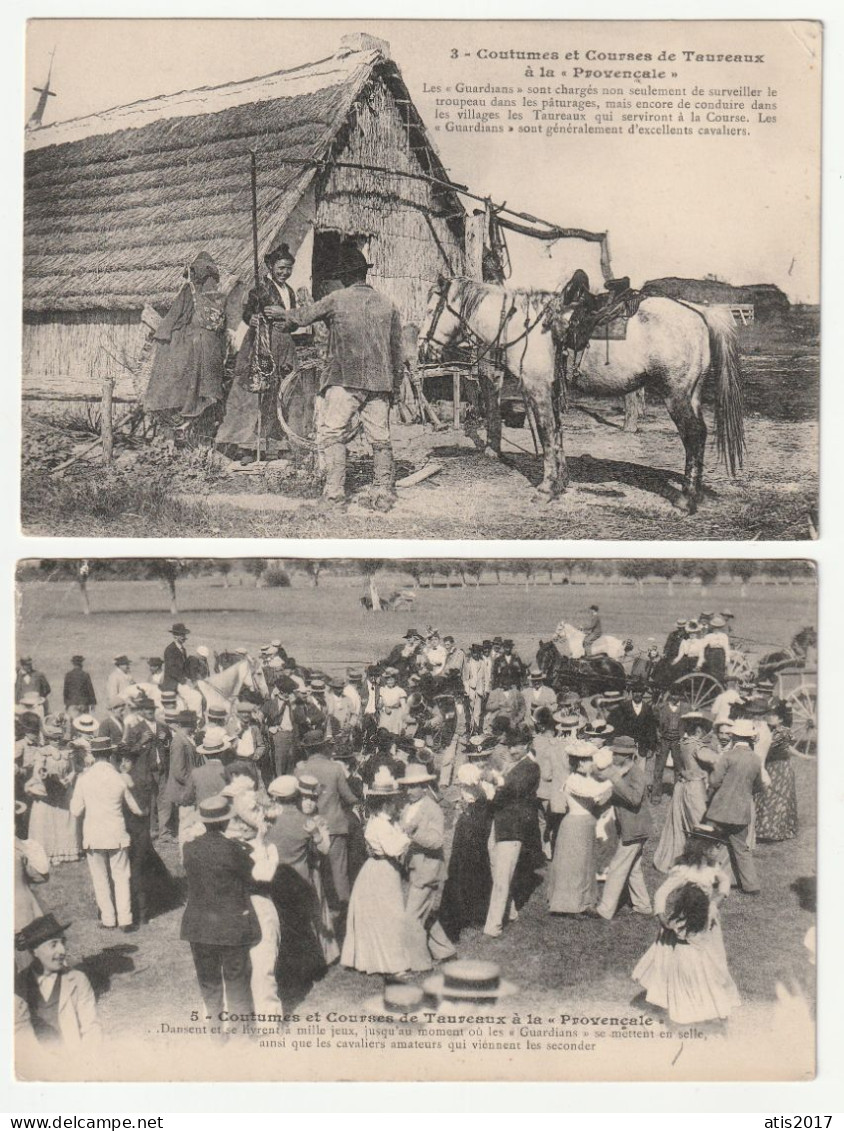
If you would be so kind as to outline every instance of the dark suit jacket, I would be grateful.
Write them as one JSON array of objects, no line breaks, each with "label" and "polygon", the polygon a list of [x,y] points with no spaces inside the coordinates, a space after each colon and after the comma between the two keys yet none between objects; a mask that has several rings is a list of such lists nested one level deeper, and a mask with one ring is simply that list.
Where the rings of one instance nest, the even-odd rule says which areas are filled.
[{"label": "dark suit jacket", "polygon": [[185,733],[177,729],[173,732],[170,744],[168,775],[166,789],[166,798],[176,805],[190,805],[195,801],[195,784],[191,773],[198,763],[198,757],[194,744]]},{"label": "dark suit jacket", "polygon": [[90,674],[83,670],[74,667],[64,677],[63,699],[66,707],[77,707],[82,706],[90,708],[96,705],[97,701]]},{"label": "dark suit jacket", "polygon": [[148,777],[154,774],[166,773],[167,732],[161,724],[155,723],[152,730],[143,722],[138,722],[129,727],[124,737],[124,745],[140,752],[136,764],[136,776]]},{"label": "dark suit jacket", "polygon": [[644,800],[647,786],[647,781],[645,773],[641,766],[634,763],[625,776],[611,770],[606,775],[613,785],[612,803],[614,807],[619,828],[620,839],[624,843],[647,839],[652,830],[652,820],[649,809]]},{"label": "dark suit jacket", "polygon": [[492,802],[494,826],[497,840],[525,841],[531,838],[538,823],[537,792],[540,782],[540,767],[534,759],[526,756],[507,773],[503,784],[497,790]]},{"label": "dark suit jacket", "polygon": [[176,690],[179,684],[184,683],[188,675],[188,657],[174,639],[166,648],[163,655],[164,665],[164,672],[161,685],[161,690]]},{"label": "dark suit jacket", "polygon": [[716,765],[710,779],[714,794],[706,814],[707,820],[738,826],[748,825],[751,818],[753,789],[761,774],[761,761],[749,745],[737,744],[727,752]]},{"label": "dark suit jacket", "polygon": [[656,747],[658,740],[658,722],[656,712],[650,704],[644,703],[638,716],[633,709],[632,701],[626,700],[613,709],[607,717],[607,722],[614,727],[616,735],[626,735],[635,740],[641,754],[651,751]]},{"label": "dark suit jacket", "polygon": [[261,931],[249,897],[252,868],[251,854],[244,843],[228,839],[210,825],[202,836],[185,844],[183,854],[188,889],[187,902],[181,925],[180,938],[189,942],[223,946],[251,947],[261,938]]}]

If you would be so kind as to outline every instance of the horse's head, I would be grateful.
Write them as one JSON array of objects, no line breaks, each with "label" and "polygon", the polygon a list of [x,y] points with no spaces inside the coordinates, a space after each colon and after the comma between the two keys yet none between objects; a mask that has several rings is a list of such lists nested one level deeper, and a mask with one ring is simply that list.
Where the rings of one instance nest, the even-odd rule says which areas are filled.
[{"label": "horse's head", "polygon": [[452,292],[455,280],[441,274],[429,291],[426,310],[418,335],[418,359],[420,363],[436,361],[442,356],[442,351],[462,335],[462,323],[461,316],[452,301]]}]

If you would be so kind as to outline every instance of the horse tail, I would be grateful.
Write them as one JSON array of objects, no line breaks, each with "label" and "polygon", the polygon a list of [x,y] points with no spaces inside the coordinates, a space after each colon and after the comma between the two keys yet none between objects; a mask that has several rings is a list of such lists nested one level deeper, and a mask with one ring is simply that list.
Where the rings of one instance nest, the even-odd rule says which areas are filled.
[{"label": "horse tail", "polygon": [[735,476],[736,470],[742,468],[746,448],[744,425],[744,417],[737,330],[730,311],[709,307],[698,307],[704,318],[709,332],[710,352],[710,364],[709,373],[716,378],[715,403],[716,441],[718,456],[725,464],[731,476]]}]

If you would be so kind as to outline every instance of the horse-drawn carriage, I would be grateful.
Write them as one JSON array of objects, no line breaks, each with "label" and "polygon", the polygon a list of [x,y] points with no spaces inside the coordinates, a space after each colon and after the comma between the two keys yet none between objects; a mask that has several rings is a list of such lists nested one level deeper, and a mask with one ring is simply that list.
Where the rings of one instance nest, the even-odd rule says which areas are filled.
[{"label": "horse-drawn carriage", "polygon": [[672,666],[663,660],[647,663],[638,675],[629,674],[621,662],[603,654],[575,658],[562,655],[553,641],[540,641],[535,661],[554,691],[574,690],[580,697],[591,697],[610,690],[626,692],[637,686],[644,686],[654,702],[659,703],[665,699],[670,691],[675,691],[694,710],[701,710],[709,707],[724,689],[723,683],[707,670],[681,670],[677,674]]}]

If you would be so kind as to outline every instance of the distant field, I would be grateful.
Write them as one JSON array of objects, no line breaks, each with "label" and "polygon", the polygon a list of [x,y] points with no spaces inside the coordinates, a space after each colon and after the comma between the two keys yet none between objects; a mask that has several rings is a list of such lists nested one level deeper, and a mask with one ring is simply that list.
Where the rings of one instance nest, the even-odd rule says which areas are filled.
[{"label": "distant field", "polygon": [[[732,609],[736,635],[756,641],[760,652],[787,645],[799,627],[815,623],[815,590],[811,585],[750,585],[744,600],[737,585],[716,585],[702,597],[698,586],[676,585],[669,596],[667,584],[646,585],[641,593],[634,585],[508,585],[418,590],[412,612],[370,614],[360,608],[361,581],[328,577],[315,589],[307,585],[284,589],[256,589],[250,577],[226,589],[219,578],[182,580],[178,585],[179,615],[191,629],[190,645],[206,644],[219,650],[243,646],[253,650],[277,636],[302,664],[335,670],[351,661],[368,662],[383,656],[409,627],[435,626],[443,633],[451,633],[462,644],[497,635],[512,637],[523,658],[533,658],[539,638],[548,638],[563,616],[577,623],[591,603],[599,604],[604,631],[642,643],[652,635],[661,647],[676,618],[694,616],[704,609]],[[92,616],[83,617],[79,593],[75,583],[26,583],[19,587],[18,653],[30,653],[58,690],[73,653],[83,652],[96,687],[102,689],[114,655],[125,652],[134,660],[163,653],[172,619],[167,593],[153,581],[94,581],[89,586]],[[382,595],[407,583],[407,578],[385,575],[377,579]]]}]

